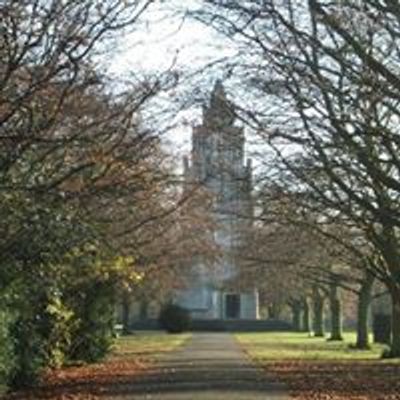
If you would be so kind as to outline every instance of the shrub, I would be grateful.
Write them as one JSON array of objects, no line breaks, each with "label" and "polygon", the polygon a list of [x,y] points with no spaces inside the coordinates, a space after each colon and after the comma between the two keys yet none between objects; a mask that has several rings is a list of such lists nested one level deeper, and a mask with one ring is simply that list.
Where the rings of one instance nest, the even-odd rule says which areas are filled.
[{"label": "shrub", "polygon": [[106,284],[102,284],[94,282],[91,288],[87,287],[82,291],[78,302],[75,304],[74,311],[79,322],[72,334],[72,339],[70,348],[67,355],[69,359],[73,361],[96,362],[103,358],[110,349],[115,339],[115,305],[113,297],[113,289]]},{"label": "shrub", "polygon": [[4,385],[8,384],[9,379],[12,372],[15,368],[15,364],[16,362],[14,352],[14,342],[12,337],[10,333],[10,329],[13,319],[12,315],[10,314],[9,310],[5,309],[0,309],[0,385]]},{"label": "shrub", "polygon": [[190,329],[191,320],[189,312],[186,309],[174,304],[167,304],[161,311],[159,317],[159,321],[160,327],[164,329],[170,333],[179,333],[184,332]]},{"label": "shrub", "polygon": [[14,365],[8,376],[7,384],[12,388],[19,388],[33,386],[38,381],[41,372],[43,368],[47,368],[60,367],[65,361],[64,353],[69,343],[70,337],[70,322],[73,315],[71,311],[66,308],[57,294],[53,293],[42,293],[38,294],[39,290],[36,290],[37,298],[30,302],[21,300],[17,305],[18,311],[13,319],[9,329],[9,334],[13,341],[13,353]]},{"label": "shrub", "polygon": [[45,361],[46,366],[53,368],[61,367],[65,362],[65,354],[71,342],[71,332],[74,325],[74,314],[61,299],[58,295],[53,295],[47,299],[45,310],[41,318],[40,329],[42,333]]},{"label": "shrub", "polygon": [[33,386],[37,383],[40,370],[46,365],[45,360],[44,347],[45,341],[38,331],[38,324],[34,316],[26,315],[19,315],[10,327],[10,334],[14,341],[14,350],[15,366],[11,372],[7,383],[12,388],[21,388]]}]

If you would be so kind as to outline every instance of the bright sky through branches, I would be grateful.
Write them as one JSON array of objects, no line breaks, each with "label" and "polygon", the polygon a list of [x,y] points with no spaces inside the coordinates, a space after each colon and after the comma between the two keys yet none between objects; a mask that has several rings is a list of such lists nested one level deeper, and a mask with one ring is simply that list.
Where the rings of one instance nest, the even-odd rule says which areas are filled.
[{"label": "bright sky through branches", "polygon": [[197,8],[195,0],[184,1],[184,7],[180,1],[170,1],[166,4],[154,5],[147,14],[143,17],[141,30],[128,35],[121,39],[117,57],[113,61],[111,68],[113,72],[124,72],[132,70],[148,73],[166,70],[173,65],[176,70],[183,72],[193,71],[201,69],[204,65],[234,53],[234,49],[228,47],[228,42],[219,36],[210,28],[188,16],[189,13]]},{"label": "bright sky through branches", "polygon": [[[179,78],[179,86],[172,92],[163,94],[158,98],[156,108],[165,108],[170,116],[165,119],[174,125],[167,138],[177,151],[188,152],[191,132],[190,125],[198,122],[201,108],[200,104],[208,95],[216,79],[223,77],[223,70],[216,68],[207,69],[207,66],[212,65],[222,59],[235,54],[235,50],[225,38],[221,37],[211,28],[187,15],[198,8],[200,4],[195,0],[191,0],[183,2],[174,0],[158,4],[154,4],[142,18],[140,29],[128,34],[121,38],[115,49],[115,57],[109,61],[109,69],[112,74],[120,77],[133,75],[140,79],[160,74],[167,71],[173,71]],[[190,97],[191,106],[182,106],[181,102],[187,102]]]}]

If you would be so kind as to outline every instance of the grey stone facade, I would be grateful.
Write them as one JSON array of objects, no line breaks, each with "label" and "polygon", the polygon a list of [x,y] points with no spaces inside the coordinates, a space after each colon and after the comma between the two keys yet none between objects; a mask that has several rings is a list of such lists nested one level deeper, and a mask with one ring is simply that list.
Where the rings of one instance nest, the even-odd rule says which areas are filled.
[{"label": "grey stone facade", "polygon": [[189,310],[195,319],[258,319],[258,293],[256,288],[235,289],[233,282],[239,271],[239,262],[236,252],[244,240],[245,228],[251,225],[253,212],[251,196],[252,184],[252,171],[251,160],[245,161],[244,147],[245,139],[243,128],[236,126],[234,106],[227,98],[222,83],[218,80],[211,94],[209,103],[203,107],[203,120],[201,125],[194,127],[192,134],[192,146],[191,159],[184,159],[185,179],[187,183],[201,185],[212,194],[213,202],[212,212],[216,227],[213,233],[213,240],[221,250],[222,256],[212,268],[205,266],[201,259],[196,260],[188,268],[187,288],[177,293],[176,302]]}]

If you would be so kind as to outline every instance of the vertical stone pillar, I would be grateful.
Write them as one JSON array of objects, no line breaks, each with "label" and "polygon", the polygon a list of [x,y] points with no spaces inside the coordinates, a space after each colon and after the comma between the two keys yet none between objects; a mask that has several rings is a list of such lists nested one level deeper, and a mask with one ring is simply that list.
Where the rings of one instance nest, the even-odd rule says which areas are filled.
[{"label": "vertical stone pillar", "polygon": [[254,318],[258,320],[260,318],[259,309],[259,295],[257,287],[256,289],[255,287],[253,291],[254,299]]}]

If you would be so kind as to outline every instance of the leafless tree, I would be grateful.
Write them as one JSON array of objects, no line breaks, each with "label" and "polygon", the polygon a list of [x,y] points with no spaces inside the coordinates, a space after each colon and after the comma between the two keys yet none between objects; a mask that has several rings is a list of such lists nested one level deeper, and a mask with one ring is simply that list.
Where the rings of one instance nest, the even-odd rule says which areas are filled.
[{"label": "leafless tree", "polygon": [[327,219],[356,230],[378,255],[374,263],[367,263],[367,269],[385,283],[392,297],[392,356],[400,355],[400,330],[399,243],[398,239],[399,219],[399,191],[398,132],[399,72],[397,67],[399,7],[390,1],[359,1],[330,2],[311,0],[306,2],[266,1],[244,3],[236,1],[224,2],[205,0],[203,8],[197,17],[214,25],[219,31],[229,35],[240,45],[242,59],[237,59],[237,69],[246,80],[247,92],[253,91],[266,99],[258,110],[243,110],[246,115],[275,152],[276,167],[281,169],[279,185],[285,190],[296,193],[304,206],[320,213]]}]

